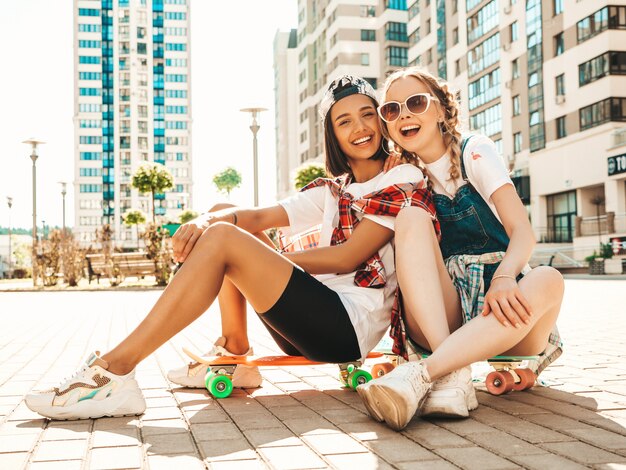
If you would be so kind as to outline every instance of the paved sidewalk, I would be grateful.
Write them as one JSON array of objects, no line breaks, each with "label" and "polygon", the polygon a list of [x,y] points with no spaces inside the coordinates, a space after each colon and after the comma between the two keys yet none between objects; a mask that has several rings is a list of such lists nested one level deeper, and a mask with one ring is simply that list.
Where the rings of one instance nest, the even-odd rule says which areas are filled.
[{"label": "paved sidewalk", "polygon": [[[165,377],[168,369],[183,364],[181,348],[184,344],[203,352],[220,333],[216,307],[143,362],[138,370],[138,380],[147,398],[148,408],[144,416],[65,422],[43,420],[24,406],[23,397],[30,390],[56,385],[64,376],[72,374],[92,350],[111,348],[139,323],[158,295],[158,291],[120,292],[32,292],[0,293],[0,469],[31,469],[203,468],[228,469],[267,468],[429,468],[505,469],[514,468],[626,468],[626,281],[566,280],[566,297],[559,326],[566,342],[566,353],[541,377],[553,385],[496,398],[479,390],[480,407],[465,421],[415,419],[399,434],[369,419],[355,392],[340,388],[336,366],[263,369],[263,388],[234,392],[230,398],[216,401],[205,392],[172,387]],[[250,316],[251,338],[257,354],[274,353],[278,350],[255,316]]]}]

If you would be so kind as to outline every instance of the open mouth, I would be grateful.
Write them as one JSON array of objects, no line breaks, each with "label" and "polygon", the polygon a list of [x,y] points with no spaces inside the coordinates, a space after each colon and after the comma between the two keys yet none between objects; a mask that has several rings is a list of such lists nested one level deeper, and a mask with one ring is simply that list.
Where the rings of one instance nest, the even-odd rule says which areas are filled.
[{"label": "open mouth", "polygon": [[400,129],[400,133],[405,137],[410,137],[414,136],[418,133],[421,128],[421,126],[417,125],[407,125],[409,126],[405,126]]},{"label": "open mouth", "polygon": [[372,136],[367,136],[360,138],[352,142],[353,145],[362,146],[366,146],[372,140]]}]

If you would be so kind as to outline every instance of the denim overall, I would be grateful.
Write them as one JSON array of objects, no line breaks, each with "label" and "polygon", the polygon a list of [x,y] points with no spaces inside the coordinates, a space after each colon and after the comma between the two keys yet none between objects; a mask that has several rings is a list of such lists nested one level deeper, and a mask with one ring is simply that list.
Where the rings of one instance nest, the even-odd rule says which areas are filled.
[{"label": "denim overall", "polygon": [[[444,260],[453,255],[459,255],[463,254],[476,255],[501,251],[505,252],[509,243],[509,238],[503,226],[494,214],[488,204],[472,185],[468,179],[464,163],[463,154],[470,137],[463,139],[461,147],[461,169],[463,180],[467,183],[459,188],[453,199],[441,194],[432,194],[438,218],[441,225],[441,239],[440,246]],[[500,263],[484,265],[484,292],[488,291],[493,275]]]}]

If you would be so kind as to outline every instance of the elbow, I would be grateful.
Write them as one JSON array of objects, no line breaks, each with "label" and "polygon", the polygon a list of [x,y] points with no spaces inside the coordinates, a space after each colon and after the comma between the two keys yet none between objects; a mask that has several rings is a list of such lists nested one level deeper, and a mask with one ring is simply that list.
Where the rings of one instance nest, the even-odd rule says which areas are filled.
[{"label": "elbow", "polygon": [[345,274],[353,272],[363,263],[358,262],[350,257],[342,256],[337,258],[337,262],[336,269],[338,274]]}]

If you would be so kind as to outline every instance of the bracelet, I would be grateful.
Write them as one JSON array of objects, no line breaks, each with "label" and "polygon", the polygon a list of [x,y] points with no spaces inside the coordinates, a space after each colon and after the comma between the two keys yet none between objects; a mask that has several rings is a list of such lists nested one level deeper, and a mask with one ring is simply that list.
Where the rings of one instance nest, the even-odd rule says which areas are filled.
[{"label": "bracelet", "polygon": [[233,219],[233,225],[237,226],[237,222],[238,220],[236,212],[234,212],[232,213]]},{"label": "bracelet", "polygon": [[513,280],[517,282],[517,278],[515,276],[506,274],[497,274],[499,275],[495,275],[492,277],[492,281],[497,279],[500,278],[508,278]]}]

